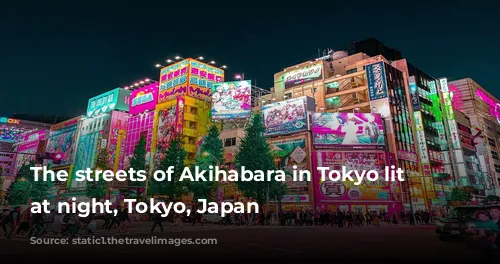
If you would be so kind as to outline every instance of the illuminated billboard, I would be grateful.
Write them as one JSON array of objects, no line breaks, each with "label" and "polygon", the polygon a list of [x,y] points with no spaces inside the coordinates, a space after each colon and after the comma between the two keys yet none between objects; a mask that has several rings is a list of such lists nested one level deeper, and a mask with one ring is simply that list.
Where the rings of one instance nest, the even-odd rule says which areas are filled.
[{"label": "illuminated billboard", "polygon": [[383,61],[365,66],[366,71],[368,88],[369,96],[370,101],[386,98],[388,97],[387,90],[387,83],[385,70],[385,66]]},{"label": "illuminated billboard", "polygon": [[301,97],[299,98],[295,98],[284,101],[269,104],[262,106],[262,111],[265,129],[264,135],[269,136],[283,135],[309,130],[308,117],[308,113],[311,107],[315,107],[314,99],[310,97]]},{"label": "illuminated billboard", "polygon": [[310,160],[309,149],[306,138],[296,138],[294,139],[277,139],[269,141],[269,144],[274,157],[275,164],[278,164],[278,168],[284,171],[286,175],[286,184],[289,189],[300,191],[307,191],[308,185],[308,181],[293,181],[292,174],[294,170],[294,165],[296,170],[310,170],[309,161]]},{"label": "illuminated billboard", "polygon": [[480,98],[483,101],[488,104],[491,116],[497,119],[497,121],[500,125],[500,103],[497,102],[498,100],[492,98],[485,93],[479,89],[476,89],[476,96]]},{"label": "illuminated billboard", "polygon": [[448,127],[450,134],[452,142],[453,149],[458,150],[456,149],[461,149],[460,141],[460,137],[455,120],[454,111],[453,105],[451,97],[451,92],[448,86],[447,80],[448,79],[444,78],[439,79],[441,87],[445,115],[447,119],[448,123]]},{"label": "illuminated billboard", "polygon": [[323,76],[323,62],[321,61],[315,64],[305,66],[300,68],[296,70],[292,70],[285,73],[283,78],[285,83],[285,88],[289,88],[295,86],[311,82],[321,80]]},{"label": "illuminated billboard", "polygon": [[213,84],[221,82],[224,80],[224,71],[219,68],[193,59],[189,59],[189,76],[188,95],[192,97],[204,100],[212,98],[212,88]]},{"label": "illuminated billboard", "polygon": [[130,95],[130,108],[129,113],[133,115],[145,112],[147,110],[154,110],[156,106],[158,95],[158,86],[159,86],[158,82],[154,82],[138,89],[133,90]]},{"label": "illuminated billboard", "polygon": [[164,102],[175,98],[180,95],[183,95],[187,93],[188,79],[188,69],[189,63],[187,59],[169,66],[162,68],[160,72],[160,82],[158,96],[158,103]]},{"label": "illuminated billboard", "polygon": [[94,97],[90,98],[88,102],[87,113],[87,117],[94,117],[99,115],[105,113],[109,112],[113,110],[129,111],[129,97],[131,92],[122,88],[115,88],[115,89]]},{"label": "illuminated billboard", "polygon": [[410,76],[408,80],[409,82],[410,97],[414,112],[420,110],[420,102],[418,88],[415,81],[415,77],[414,76]]},{"label": "illuminated billboard", "polygon": [[[76,146],[76,140],[77,134],[78,122],[75,123],[71,122],[67,122],[65,126],[56,129],[52,128],[48,139],[46,147],[46,151],[52,153],[59,153],[63,154],[63,158],[60,164],[58,164],[62,166],[71,164],[73,160],[73,156]],[[79,118],[74,120],[78,120]]]},{"label": "illuminated billboard", "polygon": [[314,113],[312,116],[312,121],[313,143],[316,148],[344,147],[348,148],[357,147],[373,147],[384,146],[385,143],[384,134],[383,120],[380,114],[370,113],[333,113],[325,112],[323,113]]},{"label": "illuminated billboard", "polygon": [[[313,183],[317,200],[326,202],[334,200],[390,200],[390,183],[385,181],[384,177],[380,177],[378,181],[373,182],[366,180],[358,186],[354,185],[354,182],[348,181],[330,181],[327,177],[325,182],[321,180],[321,173],[314,169],[313,173],[314,183]],[[313,152],[313,168],[322,167],[327,167],[331,170],[336,170],[341,171],[343,165],[348,170],[355,170],[362,171],[375,170],[379,172],[379,175],[384,175],[384,170],[386,165],[385,158],[385,153],[379,152]]]},{"label": "illuminated billboard", "polygon": [[156,119],[157,117],[157,129],[156,134],[154,138],[156,139],[155,146],[155,169],[160,165],[161,160],[163,160],[165,153],[168,148],[170,142],[174,137],[177,118],[177,105],[173,105],[157,110]]},{"label": "illuminated billboard", "polygon": [[212,119],[228,119],[247,118],[250,116],[251,108],[251,81],[232,81],[234,82],[215,83],[212,87]]},{"label": "illuminated billboard", "polygon": [[413,113],[414,115],[414,119],[416,127],[416,133],[418,146],[417,147],[419,151],[420,159],[420,163],[422,166],[424,176],[431,176],[431,173],[429,153],[427,147],[426,139],[423,122],[422,115],[420,111],[417,111]]},{"label": "illuminated billboard", "polygon": [[173,99],[182,95],[186,95],[200,99],[210,99],[212,95],[212,85],[215,83],[222,82],[224,78],[224,71],[217,67],[189,58],[181,61],[169,66],[162,68],[160,72],[160,81],[158,103],[162,103]]}]

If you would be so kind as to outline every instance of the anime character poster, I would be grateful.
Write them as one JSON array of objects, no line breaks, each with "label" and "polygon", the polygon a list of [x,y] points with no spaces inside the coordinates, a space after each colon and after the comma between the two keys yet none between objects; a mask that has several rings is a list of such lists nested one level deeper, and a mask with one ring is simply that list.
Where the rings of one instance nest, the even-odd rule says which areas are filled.
[{"label": "anime character poster", "polygon": [[166,150],[168,147],[170,142],[174,136],[175,132],[176,116],[176,106],[171,106],[158,111],[158,129],[156,137],[156,147],[155,164],[155,168],[158,168],[160,161],[163,160]]},{"label": "anime character poster", "polygon": [[381,176],[378,181],[373,182],[366,180],[359,185],[354,185],[354,182],[346,181],[330,181],[327,177],[326,181],[322,181],[320,172],[314,170],[314,187],[320,200],[390,200],[390,184],[383,178],[386,164],[385,159],[385,154],[376,152],[314,152],[314,160],[313,168],[322,167],[328,167],[332,170],[342,171],[342,166],[345,166],[346,170],[356,170],[361,171],[376,170]]},{"label": "anime character poster", "polygon": [[288,100],[265,105],[262,108],[265,130],[264,134],[267,136],[282,135],[303,131],[308,129],[308,121],[305,103],[305,98],[301,97]]},{"label": "anime character poster", "polygon": [[16,159],[16,166],[15,168],[16,172],[16,176],[18,171],[22,166],[27,165],[31,162],[35,160],[35,155],[37,152],[39,141],[32,141],[20,145],[18,146],[17,151],[18,153]]},{"label": "anime character poster", "polygon": [[309,170],[309,157],[308,152],[309,150],[306,143],[306,139],[302,137],[302,139],[274,141],[270,142],[270,146],[275,158],[275,163],[278,164],[278,168],[285,171],[286,175],[286,183],[289,189],[299,189],[302,191],[307,191],[307,187],[308,185],[307,181],[293,181],[292,174],[293,170],[293,166],[297,166],[297,171],[302,170]]},{"label": "anime character poster", "polygon": [[212,119],[228,119],[247,118],[250,116],[251,108],[251,81],[233,81],[235,82],[214,83],[212,87]]},{"label": "anime character poster", "polygon": [[319,148],[323,147],[326,148],[334,146],[340,146],[345,147],[363,145],[382,146],[385,144],[384,137],[384,132],[383,121],[380,114],[368,113],[313,113],[312,119],[313,144]]},{"label": "anime character poster", "polygon": [[77,125],[74,125],[61,129],[50,132],[49,139],[48,138],[46,151],[52,153],[59,153],[63,154],[63,158],[58,166],[62,166],[71,164],[74,151],[75,144],[77,132]]}]

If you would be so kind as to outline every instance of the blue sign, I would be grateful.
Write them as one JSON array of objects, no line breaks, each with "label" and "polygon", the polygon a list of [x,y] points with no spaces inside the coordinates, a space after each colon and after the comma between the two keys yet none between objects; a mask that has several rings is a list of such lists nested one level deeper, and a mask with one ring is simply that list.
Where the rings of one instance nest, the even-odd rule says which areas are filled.
[{"label": "blue sign", "polygon": [[368,86],[369,95],[370,101],[387,98],[388,97],[387,88],[387,83],[385,71],[385,66],[383,61],[372,64],[365,66],[366,71]]}]

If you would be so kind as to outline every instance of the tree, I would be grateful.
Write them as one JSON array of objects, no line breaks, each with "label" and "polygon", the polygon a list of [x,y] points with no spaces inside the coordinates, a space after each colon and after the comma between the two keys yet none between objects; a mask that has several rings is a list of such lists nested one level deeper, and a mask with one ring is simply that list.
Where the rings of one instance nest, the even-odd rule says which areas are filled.
[{"label": "tree", "polygon": [[[220,133],[217,127],[213,125],[209,129],[208,133],[203,140],[200,150],[195,163],[195,166],[198,166],[200,170],[209,170],[210,165],[215,166],[220,166],[223,162],[223,155],[224,151],[223,147],[222,142],[219,137]],[[210,199],[212,195],[216,190],[218,183],[214,181],[193,181],[188,183],[189,190],[193,193],[195,202],[199,199]]]},{"label": "tree", "polygon": [[[142,134],[137,144],[134,149],[134,153],[133,157],[130,161],[130,168],[132,168],[137,171],[139,170],[143,170],[147,171],[146,160],[146,137]],[[138,186],[142,187],[144,186],[144,182],[134,181],[130,181],[129,179],[129,186]]]},{"label": "tree", "polygon": [[[267,170],[275,170],[276,168],[270,148],[263,134],[264,128],[261,114],[254,114],[251,118],[250,123],[246,129],[245,137],[241,141],[237,155],[235,160],[237,168],[245,167],[245,169],[253,171],[260,170],[267,172]],[[255,198],[259,204],[263,204],[267,200],[268,190],[269,192],[269,197],[277,197],[281,199],[282,192],[281,182],[273,181],[254,181],[248,182],[238,181],[237,184],[238,188],[243,192],[245,196]]]},{"label": "tree", "polygon": [[40,202],[46,199],[50,192],[53,187],[53,182],[49,180],[50,181],[44,181],[41,179],[35,182],[34,176],[34,172],[30,170],[30,167],[35,167],[35,162],[33,161],[28,164],[21,166],[16,177],[16,181],[12,184],[7,193],[7,199],[10,204],[24,204],[28,203],[29,198],[33,202]]},{"label": "tree", "polygon": [[[100,178],[99,181],[95,181],[91,183],[92,184],[87,183],[86,193],[88,198],[94,198],[98,201],[105,197],[107,190],[107,182]],[[109,169],[109,165],[108,160],[109,156],[108,149],[102,148],[99,152],[95,164],[94,171],[99,170],[105,171]]]},{"label": "tree", "polygon": [[453,201],[465,203],[472,201],[473,196],[478,194],[479,193],[477,189],[473,187],[469,186],[464,186],[466,187],[459,187],[453,188],[451,195],[451,200]]},{"label": "tree", "polygon": [[149,184],[150,184],[149,188],[152,195],[158,195],[165,196],[171,201],[176,201],[183,195],[187,193],[186,182],[182,181],[179,181],[181,176],[184,169],[184,164],[186,156],[186,152],[183,148],[182,140],[180,136],[175,136],[171,141],[169,147],[165,151],[165,156],[160,162],[158,170],[167,171],[170,166],[174,166],[171,181],[167,179],[162,181],[158,181],[153,178],[150,179]]}]

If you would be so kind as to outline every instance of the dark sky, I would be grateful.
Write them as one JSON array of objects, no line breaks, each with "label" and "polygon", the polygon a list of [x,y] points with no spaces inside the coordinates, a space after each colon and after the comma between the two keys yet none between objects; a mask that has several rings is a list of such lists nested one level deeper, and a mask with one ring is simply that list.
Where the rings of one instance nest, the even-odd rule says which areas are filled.
[{"label": "dark sky", "polygon": [[257,86],[267,88],[273,86],[273,74],[288,66],[313,58],[319,48],[345,49],[351,41],[364,39],[374,36],[390,47],[398,48],[410,62],[436,78],[445,76],[451,79],[471,77],[500,98],[498,83],[500,29],[498,19],[500,5],[497,0],[481,5],[479,0],[467,5],[451,1],[434,1],[433,5],[411,5],[405,1],[381,4],[385,1],[374,1],[370,4],[359,1],[345,1],[342,5],[330,0],[324,4],[314,4],[310,1],[284,4],[269,4],[261,6],[234,1],[223,6],[201,5],[191,1],[177,1],[188,5],[170,4],[174,1],[147,2],[131,4],[126,1],[116,2],[101,0],[96,7],[65,2],[45,1],[41,4],[19,1],[24,6],[0,8],[0,115],[9,115],[13,112],[66,115],[76,116],[85,112],[88,98],[116,87],[125,86],[144,77],[158,79],[158,72],[153,65],[177,54],[186,57],[205,56],[229,67],[227,73],[245,72],[245,78],[257,80]]}]

